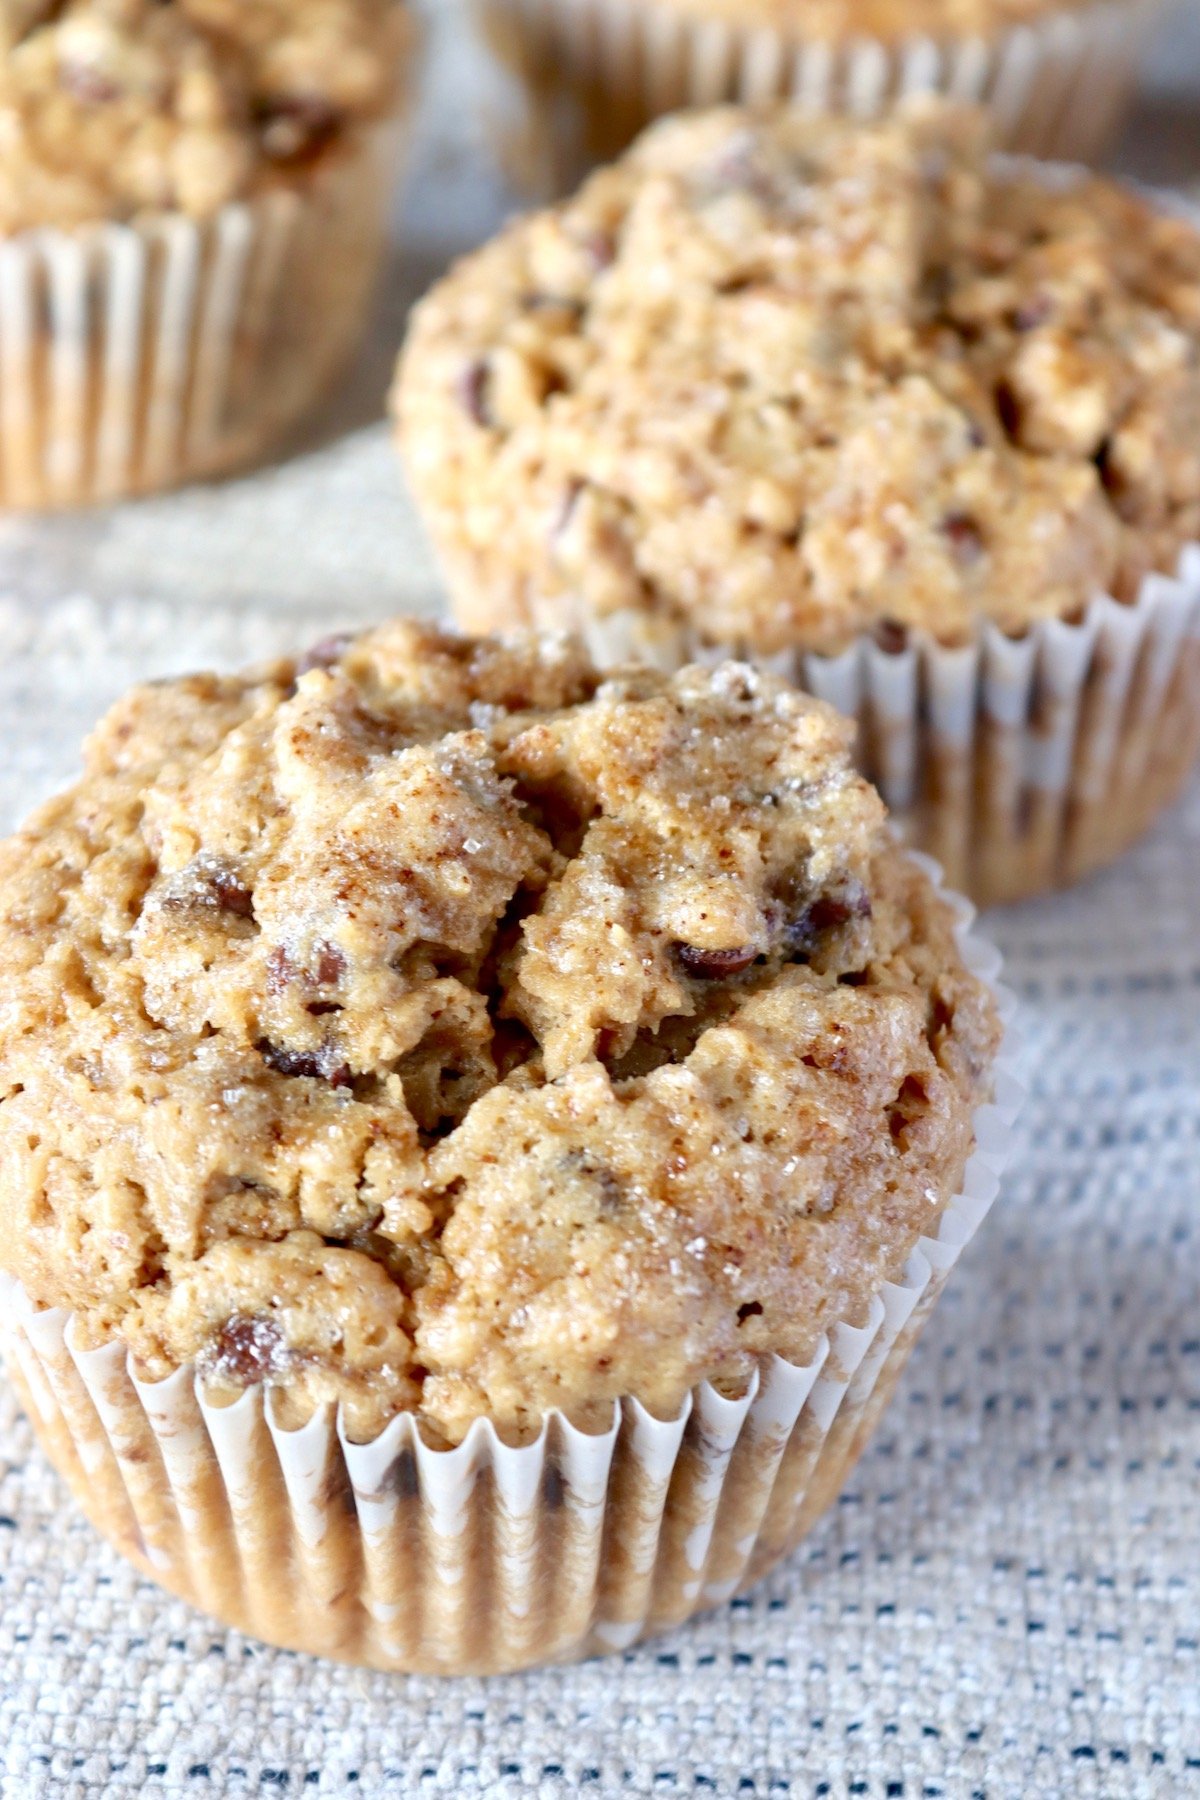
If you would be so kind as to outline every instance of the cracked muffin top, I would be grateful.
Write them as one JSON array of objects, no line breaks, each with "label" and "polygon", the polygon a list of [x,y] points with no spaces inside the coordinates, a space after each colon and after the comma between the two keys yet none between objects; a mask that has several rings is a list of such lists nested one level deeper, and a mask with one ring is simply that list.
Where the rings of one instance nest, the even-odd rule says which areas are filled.
[{"label": "cracked muffin top", "polygon": [[300,169],[362,122],[381,116],[392,105],[409,24],[398,0],[0,0],[0,231],[126,218],[146,209],[176,209],[200,217]]},{"label": "cracked muffin top", "polygon": [[394,396],[406,466],[469,627],[588,622],[611,614],[680,623],[705,642],[761,654],[797,649],[833,653],[885,623],[961,645],[988,621],[1017,634],[1041,617],[1073,617],[1101,590],[1132,599],[1146,571],[1170,571],[1184,542],[1200,536],[1200,232],[1103,178],[1051,181],[1035,167],[989,160],[978,114],[926,103],[877,125],[724,108],[662,123],[564,205],[519,222],[456,268],[418,308]]},{"label": "cracked muffin top", "polygon": [[294,1422],[338,1400],[355,1435],[372,1436],[397,1409],[414,1409],[434,1442],[455,1443],[481,1414],[517,1439],[557,1405],[586,1424],[627,1392],[668,1411],[699,1378],[741,1383],[761,1353],[807,1358],[826,1326],[856,1313],[936,1222],[972,1150],[972,1109],[988,1096],[998,1029],[989,993],[963,965],[950,908],[886,834],[881,803],[848,763],[849,726],[823,705],[745,667],[600,675],[566,638],[470,641],[403,621],[237,679],[200,676],[134,689],[97,728],[79,785],[45,805],[0,852],[0,1260],[40,1303],[74,1308],[85,1343],[120,1335],[152,1377],[193,1359],[218,1395],[264,1379]]}]

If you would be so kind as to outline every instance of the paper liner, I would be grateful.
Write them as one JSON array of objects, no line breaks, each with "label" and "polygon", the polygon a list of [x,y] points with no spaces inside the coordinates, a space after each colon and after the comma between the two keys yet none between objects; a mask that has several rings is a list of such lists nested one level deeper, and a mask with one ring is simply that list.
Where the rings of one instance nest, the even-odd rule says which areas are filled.
[{"label": "paper liner", "polygon": [[0,240],[0,507],[37,509],[76,506],[156,490],[228,470],[256,456],[323,393],[359,338],[384,247],[404,124],[398,116],[332,147],[303,175],[199,222],[173,212],[150,214],[132,222],[34,231]]},{"label": "paper liner", "polygon": [[1078,622],[1054,619],[1037,622],[1016,639],[989,625],[975,644],[951,650],[917,633],[897,652],[864,635],[837,657],[788,652],[762,659],[747,644],[714,646],[680,623],[632,609],[600,617],[568,611],[560,599],[533,606],[533,623],[576,629],[601,667],[633,659],[668,668],[732,656],[768,667],[827,701],[859,723],[858,761],[882,794],[905,841],[936,856],[951,883],[981,904],[1009,901],[1070,884],[1117,858],[1139,838],[1180,789],[1200,753],[1200,543],[1185,547],[1174,576],[1150,575],[1130,604],[1097,595]]},{"label": "paper liner", "polygon": [[804,41],[761,21],[693,15],[675,0],[477,0],[484,33],[517,82],[512,96],[519,124],[508,123],[510,160],[521,183],[546,195],[572,186],[588,166],[618,154],[651,119],[681,107],[793,99],[814,110],[870,119],[912,94],[934,94],[983,105],[993,114],[1000,146],[1043,156],[1095,161],[1116,135],[1133,89],[1148,34],[1161,7],[1160,0],[1110,0],[1064,8],[990,37],[910,38],[891,43],[869,39]]},{"label": "paper liner", "polygon": [[[484,1420],[453,1451],[430,1449],[410,1415],[398,1416],[372,1444],[354,1444],[328,1412],[288,1432],[261,1388],[248,1389],[232,1406],[212,1405],[189,1366],[154,1384],[137,1379],[120,1344],[81,1349],[72,1314],[36,1308],[12,1277],[0,1276],[0,1339],[6,1364],[44,1446],[97,1527],[147,1575],[214,1615],[277,1644],[382,1668],[440,1673],[495,1672],[621,1648],[738,1592],[790,1549],[836,1495],[872,1429],[948,1274],[994,1200],[1019,1100],[1010,1042],[997,1063],[994,1100],[975,1114],[976,1144],[958,1193],[910,1256],[901,1279],[881,1285],[861,1319],[837,1324],[804,1368],[766,1357],[740,1398],[697,1386],[674,1419],[656,1419],[635,1398],[620,1402],[607,1431],[588,1433],[552,1413],[535,1443],[507,1448]],[[998,953],[969,933],[972,908],[953,897],[964,960],[993,987],[1001,967]],[[996,988],[1005,1019],[1012,999]]]}]

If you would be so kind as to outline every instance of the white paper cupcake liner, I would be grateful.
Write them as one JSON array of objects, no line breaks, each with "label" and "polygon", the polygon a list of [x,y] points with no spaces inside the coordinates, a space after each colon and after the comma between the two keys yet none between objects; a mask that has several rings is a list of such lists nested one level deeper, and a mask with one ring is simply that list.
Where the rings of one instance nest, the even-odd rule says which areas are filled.
[{"label": "white paper cupcake liner", "polygon": [[1041,620],[1015,639],[988,625],[976,643],[951,650],[916,632],[896,651],[864,635],[837,657],[790,651],[761,659],[746,645],[712,646],[685,625],[631,609],[604,616],[566,616],[558,599],[532,621],[578,630],[601,667],[639,659],[667,669],[731,656],[764,664],[857,720],[859,766],[881,792],[905,841],[935,856],[952,884],[985,905],[1068,885],[1112,861],[1134,843],[1179,790],[1200,754],[1200,543],[1182,552],[1175,576],[1149,575],[1130,604],[1097,595],[1080,621]]},{"label": "white paper cupcake liner", "polygon": [[478,0],[484,31],[504,64],[517,75],[525,183],[548,192],[570,186],[590,163],[613,155],[651,119],[682,107],[792,99],[816,111],[871,119],[901,99],[925,93],[980,104],[993,115],[1000,146],[1042,156],[1096,161],[1121,124],[1160,0],[1100,0],[1100,4],[1071,6],[987,38],[828,41],[799,39],[760,21],[694,16],[667,0]]},{"label": "white paper cupcake liner", "polygon": [[25,509],[76,506],[160,489],[228,470],[259,453],[319,397],[357,342],[383,251],[404,127],[395,119],[357,134],[319,158],[307,175],[197,222],[179,213],[149,214],[132,222],[34,231],[0,240],[0,506]]},{"label": "white paper cupcake liner", "polygon": [[[976,1145],[957,1194],[914,1250],[900,1279],[880,1286],[863,1318],[837,1324],[805,1367],[765,1358],[744,1395],[730,1399],[702,1383],[672,1420],[656,1419],[634,1398],[620,1403],[606,1432],[588,1433],[552,1413],[535,1442],[512,1449],[482,1420],[453,1451],[430,1449],[410,1414],[396,1418],[372,1444],[354,1444],[328,1413],[287,1432],[260,1387],[222,1408],[208,1401],[190,1366],[155,1384],[137,1379],[120,1344],[82,1350],[69,1312],[37,1309],[12,1277],[0,1277],[0,1341],[9,1370],[43,1443],[94,1523],[148,1575],[213,1614],[271,1642],[386,1669],[452,1673],[501,1671],[617,1649],[735,1594],[790,1549],[834,1498],[881,1412],[944,1281],[995,1199],[1021,1094],[1010,1040],[997,1063],[994,1098],[975,1114]],[[963,958],[995,987],[1001,958],[969,931],[972,908],[954,898]],[[1012,999],[997,987],[1004,1018]]]}]

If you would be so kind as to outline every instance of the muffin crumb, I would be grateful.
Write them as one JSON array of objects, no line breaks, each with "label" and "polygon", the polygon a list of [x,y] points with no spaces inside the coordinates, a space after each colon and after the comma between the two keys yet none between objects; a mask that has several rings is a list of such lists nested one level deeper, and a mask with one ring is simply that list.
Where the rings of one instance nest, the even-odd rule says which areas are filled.
[{"label": "muffin crumb", "polygon": [[598,671],[563,637],[471,641],[400,621],[239,678],[196,677],[133,690],[95,731],[82,778],[0,849],[0,1218],[3,1261],[41,1304],[73,1308],[85,1343],[121,1336],[152,1379],[191,1360],[217,1395],[266,1381],[292,1423],[336,1400],[353,1434],[371,1437],[397,1409],[412,1409],[433,1441],[456,1443],[480,1415],[517,1440],[554,1407],[593,1424],[626,1392],[669,1412],[700,1378],[743,1384],[762,1354],[800,1358],[904,1263],[960,1181],[998,1037],[991,999],[962,963],[950,910],[887,835],[878,798],[848,765],[849,727],[827,708],[751,668]]},{"label": "muffin crumb", "polygon": [[411,30],[399,0],[119,0],[0,0],[0,114],[4,123],[4,153],[0,168],[0,231],[13,232],[50,225],[65,227],[162,208],[204,218],[319,156],[340,138],[391,109]]},{"label": "muffin crumb", "polygon": [[[557,623],[582,629],[613,614],[677,628],[737,654],[838,653],[866,632],[920,633],[949,646],[971,643],[988,621],[1015,635],[1046,618],[1070,618],[1105,590],[1129,601],[1148,571],[1169,572],[1200,525],[1200,232],[1101,176],[1064,180],[989,158],[984,118],[967,110],[925,101],[873,124],[813,116],[797,109],[718,109],[665,120],[564,204],[516,223],[450,273],[418,307],[394,391],[401,449],[466,625],[474,629]],[[599,234],[612,252],[597,265],[585,248]]]}]

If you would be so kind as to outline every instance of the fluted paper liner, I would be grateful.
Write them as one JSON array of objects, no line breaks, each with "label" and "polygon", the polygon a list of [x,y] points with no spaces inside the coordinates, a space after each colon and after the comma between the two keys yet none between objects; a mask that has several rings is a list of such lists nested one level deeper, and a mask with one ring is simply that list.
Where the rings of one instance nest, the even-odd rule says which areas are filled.
[{"label": "fluted paper liner", "polygon": [[[957,1194],[909,1259],[901,1279],[881,1285],[860,1320],[838,1323],[804,1367],[764,1357],[744,1394],[730,1398],[706,1383],[693,1390],[674,1419],[657,1419],[634,1398],[620,1402],[607,1431],[588,1433],[555,1412],[528,1446],[508,1448],[482,1419],[452,1451],[429,1448],[411,1415],[397,1416],[373,1443],[354,1444],[329,1412],[284,1431],[263,1388],[248,1389],[233,1405],[214,1406],[190,1366],[155,1384],[138,1379],[119,1343],[82,1350],[71,1313],[37,1309],[12,1277],[0,1276],[4,1360],[44,1446],[99,1529],[147,1575],[219,1618],[275,1643],[386,1669],[442,1673],[493,1672],[622,1648],[737,1593],[795,1545],[837,1493],[878,1418],[946,1278],[994,1200],[1020,1095],[1008,1046],[997,1064],[994,1099],[975,1114],[976,1145]],[[963,958],[994,986],[1000,956],[968,931],[973,909],[955,899]],[[1006,1019],[1011,998],[997,988]]]},{"label": "fluted paper liner", "polygon": [[1042,156],[1095,161],[1115,136],[1127,106],[1160,0],[1109,0],[1070,6],[987,37],[808,40],[756,20],[692,16],[669,0],[477,0],[486,36],[520,81],[514,98],[524,150],[517,173],[531,187],[553,192],[572,185],[589,163],[615,155],[649,120],[680,107],[793,100],[817,112],[872,118],[909,96],[931,94],[982,105],[990,110],[1000,146]]},{"label": "fluted paper liner", "polygon": [[305,174],[198,222],[177,212],[151,213],[127,223],[31,231],[0,240],[0,507],[32,509],[78,506],[156,490],[244,465],[318,400],[357,343],[382,256],[404,125],[398,116],[329,148]]},{"label": "fluted paper liner", "polygon": [[562,601],[547,602],[541,622],[578,629],[601,666],[639,658],[665,668],[732,655],[758,662],[829,702],[859,723],[857,756],[865,774],[878,786],[904,839],[937,858],[951,884],[985,906],[1068,885],[1117,858],[1137,840],[1180,789],[1200,753],[1200,543],[1183,550],[1174,576],[1151,574],[1129,604],[1099,594],[1079,621],[1036,621],[1017,639],[990,625],[968,647],[948,648],[917,632],[896,652],[864,634],[838,657],[792,652],[757,659],[747,645],[714,647],[681,624],[631,609],[606,616],[566,616]]}]

